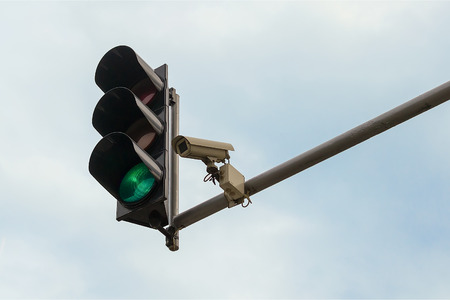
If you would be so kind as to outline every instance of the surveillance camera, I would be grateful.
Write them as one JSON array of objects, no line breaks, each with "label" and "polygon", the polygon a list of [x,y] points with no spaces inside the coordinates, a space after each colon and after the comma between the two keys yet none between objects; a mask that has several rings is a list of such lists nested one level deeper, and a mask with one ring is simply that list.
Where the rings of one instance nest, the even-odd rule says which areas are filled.
[{"label": "surveillance camera", "polygon": [[197,159],[204,161],[205,163],[210,161],[215,162],[221,162],[225,163],[225,159],[229,159],[230,157],[228,153],[229,150],[234,151],[234,149],[232,145],[228,143],[219,142],[196,138],[181,136],[181,135],[176,137],[172,140],[172,144],[174,151],[182,157]]}]

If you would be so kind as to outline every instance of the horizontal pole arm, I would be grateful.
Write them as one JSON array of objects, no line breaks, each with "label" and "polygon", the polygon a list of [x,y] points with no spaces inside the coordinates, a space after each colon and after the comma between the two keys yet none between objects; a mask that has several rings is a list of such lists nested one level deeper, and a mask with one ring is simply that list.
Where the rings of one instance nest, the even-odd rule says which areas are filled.
[{"label": "horizontal pole arm", "polygon": [[[312,149],[289,160],[263,173],[252,178],[245,182],[245,191],[250,196],[267,188],[304,170],[354,146],[399,124],[412,118],[450,99],[450,81],[449,81],[401,105],[342,134]],[[182,229],[227,207],[228,203],[223,193],[208,200],[177,215],[174,220],[175,228]]]}]

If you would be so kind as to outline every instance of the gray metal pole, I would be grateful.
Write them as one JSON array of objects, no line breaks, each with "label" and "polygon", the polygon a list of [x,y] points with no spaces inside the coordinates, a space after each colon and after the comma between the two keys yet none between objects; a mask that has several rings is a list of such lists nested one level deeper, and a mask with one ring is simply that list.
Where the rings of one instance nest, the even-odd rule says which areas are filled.
[{"label": "gray metal pole", "polygon": [[[247,194],[252,195],[269,187],[316,164],[325,160],[366,140],[399,124],[428,110],[450,99],[450,81],[441,85],[381,115],[358,126],[312,149],[285,162],[245,182],[245,189]],[[183,212],[176,216],[173,223],[176,228],[181,229],[186,227],[227,207],[228,203],[224,194],[220,194],[198,205]]]},{"label": "gray metal pole", "polygon": [[[171,142],[175,137],[179,135],[179,96],[174,88],[170,88],[171,100],[171,111],[170,120],[172,124],[170,135],[170,146],[169,144],[171,165],[170,172],[169,209],[168,216],[169,226],[173,226],[174,218],[178,215],[179,211],[179,181],[178,177],[179,171],[179,159],[177,154],[172,148],[172,144]],[[177,251],[179,248],[179,233],[175,232],[172,240],[169,247],[170,251]]]}]

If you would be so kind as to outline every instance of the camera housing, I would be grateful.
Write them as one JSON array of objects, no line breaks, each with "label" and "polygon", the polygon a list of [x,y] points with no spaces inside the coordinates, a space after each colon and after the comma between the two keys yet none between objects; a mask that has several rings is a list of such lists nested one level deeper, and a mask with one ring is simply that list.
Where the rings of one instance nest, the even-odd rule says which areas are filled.
[{"label": "camera housing", "polygon": [[[208,174],[204,177],[204,182],[211,181],[215,184],[215,180],[219,182],[219,186],[224,190],[224,194],[228,202],[228,207],[232,207],[238,204],[242,204],[246,196],[245,193],[245,177],[229,163],[230,157],[228,151],[235,151],[232,145],[228,143],[214,141],[184,136],[179,135],[172,140],[173,151],[182,157],[201,160],[205,163],[207,167],[206,169]],[[225,164],[219,168],[214,164],[218,162]]]},{"label": "camera housing", "polygon": [[232,145],[228,143],[220,142],[197,138],[192,137],[188,137],[179,135],[172,140],[172,145],[175,152],[182,157],[201,160],[205,162],[220,162],[225,163],[225,160],[230,158],[228,151],[235,151]]}]

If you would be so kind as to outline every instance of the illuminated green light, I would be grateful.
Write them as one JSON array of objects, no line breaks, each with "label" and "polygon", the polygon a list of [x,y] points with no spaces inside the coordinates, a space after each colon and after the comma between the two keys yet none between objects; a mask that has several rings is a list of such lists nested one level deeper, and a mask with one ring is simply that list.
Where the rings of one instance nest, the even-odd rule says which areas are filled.
[{"label": "illuminated green light", "polygon": [[144,163],[139,163],[128,171],[120,183],[119,192],[121,198],[124,202],[132,204],[142,199],[151,191],[155,184],[155,178]]}]

